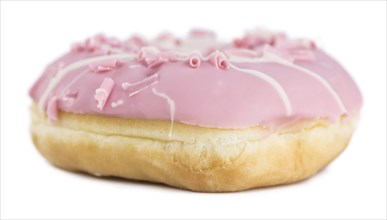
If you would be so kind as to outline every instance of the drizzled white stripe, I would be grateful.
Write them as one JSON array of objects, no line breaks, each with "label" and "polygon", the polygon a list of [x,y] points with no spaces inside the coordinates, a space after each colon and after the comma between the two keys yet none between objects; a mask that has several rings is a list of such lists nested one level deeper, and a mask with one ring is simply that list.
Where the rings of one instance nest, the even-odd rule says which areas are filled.
[{"label": "drizzled white stripe", "polygon": [[171,122],[168,136],[169,136],[170,139],[172,137],[172,133],[174,121],[175,107],[175,102],[168,96],[164,93],[162,93],[158,92],[155,88],[152,88],[152,92],[156,95],[166,100],[169,106],[170,112],[170,118]]},{"label": "drizzled white stripe", "polygon": [[135,54],[130,54],[125,53],[121,54],[118,54],[102,56],[94,57],[78,61],[67,66],[62,69],[60,69],[54,77],[50,81],[39,101],[39,105],[40,109],[44,110],[44,106],[48,97],[48,96],[51,92],[63,78],[64,77],[70,72],[83,66],[88,65],[95,62],[111,59],[133,59],[137,57],[137,55]]},{"label": "drizzled white stripe", "polygon": [[62,96],[65,91],[66,93],[66,89],[67,90],[76,82],[86,74],[89,70],[88,67],[87,69],[80,73],[73,79],[72,80],[68,85],[67,84],[63,90],[62,88],[62,91],[59,96],[60,97]]},{"label": "drizzled white stripe", "polygon": [[342,113],[346,113],[347,111],[347,110],[338,94],[335,91],[328,82],[328,81],[323,78],[318,74],[307,69],[289,62],[288,63],[284,65],[286,65],[294,68],[299,70],[316,79],[325,87],[335,100],[337,103]]},{"label": "drizzled white stripe", "polygon": [[276,80],[265,74],[256,70],[239,68],[232,64],[230,64],[230,67],[238,71],[256,76],[257,77],[264,80],[268,83],[275,88],[278,94],[282,100],[284,104],[286,111],[286,112],[289,117],[292,113],[292,109],[289,98],[288,97],[286,93],[282,87]]},{"label": "drizzled white stripe", "polygon": [[335,100],[340,109],[342,113],[346,113],[347,111],[341,99],[335,91],[331,86],[327,80],[322,77],[318,74],[303,67],[293,64],[293,63],[286,60],[281,57],[274,54],[265,54],[263,57],[259,58],[245,59],[247,58],[233,58],[228,62],[241,63],[257,63],[272,62],[281,64],[290,67],[294,68],[314,78],[320,82],[328,91]]}]

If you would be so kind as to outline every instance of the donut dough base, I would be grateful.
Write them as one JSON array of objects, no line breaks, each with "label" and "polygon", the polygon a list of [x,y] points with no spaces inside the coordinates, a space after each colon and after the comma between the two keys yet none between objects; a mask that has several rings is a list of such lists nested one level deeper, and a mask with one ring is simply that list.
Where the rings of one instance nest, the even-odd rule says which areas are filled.
[{"label": "donut dough base", "polygon": [[193,191],[212,192],[240,191],[245,189],[291,183],[299,181],[311,176],[320,170],[341,153],[347,145],[353,132],[356,122],[356,116],[349,119],[342,119],[335,123],[325,120],[313,120],[301,121],[285,129],[279,129],[274,132],[258,126],[246,129],[221,129],[207,128],[174,122],[172,137],[168,136],[170,125],[170,121],[144,120],[135,120],[104,116],[79,114],[59,112],[57,122],[53,123],[49,122],[46,115],[33,105],[31,109],[32,117],[31,131],[34,144],[40,153],[54,165],[68,170],[85,172],[96,175],[107,176],[112,176],[163,183],[168,185]]}]

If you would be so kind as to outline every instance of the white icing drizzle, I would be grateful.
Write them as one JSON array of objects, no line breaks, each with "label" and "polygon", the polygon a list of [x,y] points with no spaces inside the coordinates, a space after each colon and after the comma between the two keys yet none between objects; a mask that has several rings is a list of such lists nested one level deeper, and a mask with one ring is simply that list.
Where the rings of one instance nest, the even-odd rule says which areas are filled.
[{"label": "white icing drizzle", "polygon": [[347,111],[341,99],[335,91],[331,86],[327,80],[322,77],[318,74],[310,70],[295,64],[284,59],[274,54],[264,54],[264,56],[260,58],[247,59],[245,58],[235,58],[230,59],[230,62],[240,63],[243,62],[250,63],[269,62],[273,62],[281,64],[290,67],[294,68],[314,78],[320,82],[328,91],[330,93],[337,103],[342,113],[346,113]]},{"label": "white icing drizzle", "polygon": [[125,53],[123,54],[118,54],[102,56],[95,57],[89,58],[75,62],[59,70],[55,76],[51,79],[47,87],[41,97],[39,101],[39,106],[41,110],[44,110],[44,106],[48,97],[48,96],[55,87],[61,80],[64,76],[65,76],[70,72],[83,66],[88,65],[92,63],[109,59],[119,58],[124,59],[130,59],[137,58],[137,54],[129,54]]},{"label": "white icing drizzle", "polygon": [[164,93],[162,93],[158,92],[155,88],[152,88],[152,92],[156,95],[160,97],[165,99],[167,102],[169,106],[170,112],[170,117],[171,123],[168,136],[169,136],[170,139],[172,137],[172,133],[174,121],[175,107],[175,102],[168,96]]},{"label": "white icing drizzle", "polygon": [[125,100],[120,99],[115,102],[112,102],[111,105],[112,108],[115,108],[120,106],[123,105],[124,101]]},{"label": "white icing drizzle", "polygon": [[292,64],[293,63],[288,62],[288,66],[295,68],[311,76],[320,81],[323,86],[325,87],[335,100],[337,103],[342,113],[346,113],[347,111],[347,110],[338,94],[336,92],[331,86],[328,82],[328,81],[323,78],[318,74],[314,72],[300,66]]},{"label": "white icing drizzle", "polygon": [[64,89],[63,88],[60,96],[59,94],[59,97],[63,96],[63,93],[66,92],[67,88],[68,89],[77,81],[89,71],[89,68],[87,68],[87,69],[83,71],[79,74],[73,79],[72,80]]},{"label": "white icing drizzle", "polygon": [[292,113],[292,109],[289,98],[288,98],[287,94],[282,87],[276,80],[265,74],[261,72],[251,69],[246,69],[240,68],[232,64],[230,64],[230,67],[238,71],[256,76],[257,77],[264,80],[274,87],[282,100],[284,104],[286,111],[287,116],[290,116]]}]

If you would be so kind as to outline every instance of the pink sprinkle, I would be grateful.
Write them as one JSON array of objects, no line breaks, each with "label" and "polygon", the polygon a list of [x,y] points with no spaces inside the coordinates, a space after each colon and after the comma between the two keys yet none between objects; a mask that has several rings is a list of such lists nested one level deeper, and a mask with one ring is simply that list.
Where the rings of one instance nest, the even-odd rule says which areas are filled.
[{"label": "pink sprinkle", "polygon": [[279,53],[279,49],[277,49],[269,45],[265,45],[262,50],[263,50],[263,54],[268,53],[277,54]]},{"label": "pink sprinkle", "polygon": [[70,107],[74,104],[75,100],[75,98],[71,97],[69,97],[65,96],[61,98],[61,100],[64,106],[69,107]]},{"label": "pink sprinkle", "polygon": [[290,50],[286,48],[280,47],[274,48],[269,45],[265,45],[263,49],[263,55],[268,54],[274,54],[281,57],[282,58],[291,62],[294,62],[295,60],[302,61],[315,61],[315,57],[313,51],[305,49],[298,49]]},{"label": "pink sprinkle", "polygon": [[280,33],[276,33],[275,32],[274,37],[275,42],[279,41],[283,41],[287,39],[287,35],[283,32],[278,32]]},{"label": "pink sprinkle", "polygon": [[92,64],[90,64],[90,68],[93,72],[98,73],[102,73],[110,71],[112,68],[113,67],[107,66],[92,66]]},{"label": "pink sprinkle", "polygon": [[297,50],[293,51],[290,51],[289,53],[291,57],[295,60],[304,61],[315,61],[315,57],[313,52],[309,50]]},{"label": "pink sprinkle", "polygon": [[139,55],[138,60],[144,62],[147,67],[150,68],[156,67],[160,65],[169,61],[169,58],[170,54],[166,53],[161,53],[157,48],[153,47],[142,47]]},{"label": "pink sprinkle", "polygon": [[175,53],[171,51],[162,51],[161,53],[160,51],[160,56],[161,58],[165,58],[168,61],[173,62],[177,61],[177,57],[176,53]]},{"label": "pink sprinkle", "polygon": [[235,39],[233,42],[234,46],[238,48],[255,49],[266,44],[274,45],[275,41],[275,35],[271,32],[267,30],[261,29],[256,29],[256,30],[246,33],[244,37],[239,39]]},{"label": "pink sprinkle", "polygon": [[139,36],[135,36],[137,35],[133,36],[127,40],[126,44],[129,49],[138,49],[144,47],[148,44],[145,39]]},{"label": "pink sprinkle", "polygon": [[127,93],[129,97],[134,95],[151,86],[157,83],[159,79],[159,75],[158,74],[154,74],[140,81],[133,83],[131,83],[125,82],[121,85],[124,90],[127,90],[128,93]]},{"label": "pink sprinkle", "polygon": [[131,86],[132,84],[127,82],[123,82],[121,85],[121,87],[125,90]]},{"label": "pink sprinkle", "polygon": [[118,59],[108,59],[110,60],[99,61],[101,62],[96,62],[89,64],[89,69],[94,72],[97,73],[102,73],[107,72],[113,69],[114,68],[120,67],[122,65],[122,61]]},{"label": "pink sprinkle", "polygon": [[298,39],[300,40],[296,40],[296,46],[298,46],[297,50],[298,49],[308,49],[313,50],[317,48],[316,44],[313,41],[305,39]]},{"label": "pink sprinkle", "polygon": [[169,41],[169,40],[173,41],[174,39],[173,35],[171,33],[167,32],[162,32],[164,33],[159,34],[157,38],[156,37],[155,41]]},{"label": "pink sprinkle", "polygon": [[160,53],[159,49],[158,49],[154,47],[142,47],[138,57],[139,62],[140,61],[146,61],[147,58],[149,60],[147,61],[158,58],[158,54]]},{"label": "pink sprinkle", "polygon": [[246,36],[240,39],[235,39],[233,42],[234,46],[238,48],[242,48],[253,49],[257,47],[266,43],[268,43],[265,39],[251,35],[246,35]]},{"label": "pink sprinkle", "polygon": [[58,107],[57,98],[58,97],[54,96],[49,100],[47,107],[47,111],[48,117],[50,122],[54,122],[57,121]]},{"label": "pink sprinkle", "polygon": [[116,108],[124,104],[124,100],[120,99],[115,102],[112,102],[111,105],[112,108]]},{"label": "pink sprinkle", "polygon": [[82,44],[78,43],[74,43],[71,47],[71,51],[74,52],[80,52],[84,50],[84,46]]},{"label": "pink sprinkle", "polygon": [[159,57],[156,59],[149,59],[151,60],[146,59],[146,61],[148,65],[149,68],[157,67],[158,66],[169,61],[168,60],[167,58]]},{"label": "pink sprinkle", "polygon": [[111,78],[105,78],[104,80],[98,89],[96,89],[94,98],[98,101],[97,108],[101,111],[103,109],[106,103],[106,102],[110,95],[115,83],[114,82]]},{"label": "pink sprinkle", "polygon": [[295,40],[285,40],[279,41],[276,43],[276,47],[278,48],[282,48],[290,50],[302,50],[300,49],[309,50],[313,50],[317,48],[316,44],[313,41],[305,39],[299,39]]},{"label": "pink sprinkle", "polygon": [[195,38],[206,37],[215,38],[216,36],[216,34],[212,31],[207,30],[203,29],[192,29],[189,34],[189,37]]},{"label": "pink sprinkle", "polygon": [[104,43],[102,42],[106,42],[107,38],[104,34],[100,33],[98,35],[97,33],[94,37],[95,40]]},{"label": "pink sprinkle", "polygon": [[263,48],[263,56],[264,56],[268,54],[273,54],[278,56],[282,58],[291,62],[295,61],[294,60],[294,58],[289,55],[286,49],[279,48],[275,48],[269,45],[265,45]]},{"label": "pink sprinkle", "polygon": [[118,39],[116,38],[110,38],[106,40],[106,43],[113,47],[114,47],[118,48],[122,46],[122,42]]},{"label": "pink sprinkle", "polygon": [[106,41],[108,40],[103,34],[99,34],[87,39],[84,42],[78,43],[73,44],[71,50],[71,51],[76,52],[84,51],[93,52],[99,49],[100,49],[101,45],[102,45],[105,43],[110,43]]},{"label": "pink sprinkle", "polygon": [[195,52],[191,54],[188,61],[189,65],[193,68],[198,68],[200,66],[201,62],[201,57],[199,52]]},{"label": "pink sprinkle", "polygon": [[78,94],[78,92],[74,91],[66,90],[64,94],[64,96],[69,97],[76,98]]},{"label": "pink sprinkle", "polygon": [[84,44],[85,48],[89,51],[93,51],[97,49],[101,46],[101,42],[98,40],[94,38],[89,38],[87,39],[86,39]]},{"label": "pink sprinkle", "polygon": [[244,47],[243,46],[243,40],[238,38],[237,38],[233,40],[233,45],[238,48]]},{"label": "pink sprinkle", "polygon": [[213,54],[213,56],[208,60],[213,64],[217,67],[217,68],[225,70],[230,68],[230,65],[228,59],[224,54],[220,52],[217,52]]}]

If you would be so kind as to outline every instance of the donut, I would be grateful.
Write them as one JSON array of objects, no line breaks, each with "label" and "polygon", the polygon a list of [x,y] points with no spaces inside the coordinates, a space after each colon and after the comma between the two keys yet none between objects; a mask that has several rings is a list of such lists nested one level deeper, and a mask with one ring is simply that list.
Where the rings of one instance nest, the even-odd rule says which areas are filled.
[{"label": "donut", "polygon": [[240,37],[227,41],[219,41],[213,31],[194,29],[184,38],[176,37],[169,33],[163,33],[152,40],[136,35],[123,40],[98,34],[72,45],[70,50],[50,64],[28,92],[31,98],[31,134],[33,142],[39,152],[53,165],[73,172],[82,172],[101,177],[111,176],[159,183],[182,189],[201,192],[230,192],[297,182],[312,176],[324,168],[345,149],[356,127],[362,104],[362,96],[354,81],[343,67],[313,41],[305,38],[291,38],[283,33],[259,29],[248,31]]}]

